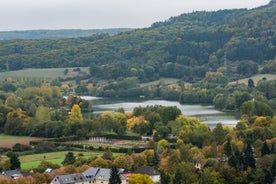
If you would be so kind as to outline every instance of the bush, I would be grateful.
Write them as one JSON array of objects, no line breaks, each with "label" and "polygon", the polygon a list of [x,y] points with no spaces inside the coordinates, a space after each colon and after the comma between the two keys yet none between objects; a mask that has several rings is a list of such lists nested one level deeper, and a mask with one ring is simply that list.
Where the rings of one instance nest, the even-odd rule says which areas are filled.
[{"label": "bush", "polygon": [[30,146],[19,144],[21,143],[16,143],[12,148],[13,151],[15,152],[19,152],[26,151],[31,149]]}]

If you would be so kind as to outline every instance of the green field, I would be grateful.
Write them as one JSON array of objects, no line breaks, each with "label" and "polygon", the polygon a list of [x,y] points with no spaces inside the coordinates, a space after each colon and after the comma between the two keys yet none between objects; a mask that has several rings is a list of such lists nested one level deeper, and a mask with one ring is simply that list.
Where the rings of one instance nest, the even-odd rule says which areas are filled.
[{"label": "green field", "polygon": [[158,80],[154,81],[140,84],[141,88],[142,87],[153,85],[157,85],[160,84],[164,85],[173,84],[178,84],[176,83],[180,80],[179,79],[173,78],[161,78]]},{"label": "green field", "polygon": [[[67,68],[69,72],[66,76],[64,75],[64,71],[66,68],[47,68],[48,69],[25,69],[21,70],[4,72],[0,72],[0,79],[2,79],[2,80],[7,78],[10,77],[14,79],[35,79],[52,80],[57,78],[60,77],[68,77],[68,75],[70,75],[70,70],[71,71],[75,68]],[[78,67],[82,70],[80,71],[84,71],[88,72],[90,68],[86,67]]]},{"label": "green field", "polygon": [[15,136],[3,134],[0,134],[0,141],[3,140],[12,140],[25,139],[30,137],[27,136]]},{"label": "green field", "polygon": [[236,81],[230,82],[230,84],[243,84],[247,85],[248,83],[248,79],[252,79],[253,80],[255,85],[257,85],[257,83],[265,78],[268,80],[276,80],[276,75],[274,74],[257,74],[259,75],[255,75],[248,78],[241,79]]},{"label": "green field", "polygon": [[[61,164],[65,157],[65,155],[69,152],[67,151],[62,151],[60,152],[55,152],[36,154],[28,155],[24,155],[19,157],[21,164],[21,169],[24,170],[29,170],[33,168],[35,168],[39,165],[41,161],[45,160],[49,162],[56,163],[54,164],[63,165]],[[98,156],[98,157],[102,155],[102,152],[95,152],[97,151],[90,152],[72,151],[77,158],[77,156],[80,152],[81,153],[85,156],[82,157],[86,158]]]}]

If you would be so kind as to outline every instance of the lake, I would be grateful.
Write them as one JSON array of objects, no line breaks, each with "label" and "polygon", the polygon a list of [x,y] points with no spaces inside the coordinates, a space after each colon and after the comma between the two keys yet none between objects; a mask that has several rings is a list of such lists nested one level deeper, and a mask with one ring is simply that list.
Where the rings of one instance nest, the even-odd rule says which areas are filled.
[{"label": "lake", "polygon": [[92,100],[93,109],[95,114],[101,113],[105,111],[114,111],[122,107],[126,112],[131,111],[136,107],[140,106],[144,107],[150,105],[174,106],[178,107],[181,111],[183,115],[200,118],[199,119],[204,122],[212,129],[216,126],[216,124],[220,122],[224,125],[230,126],[234,127],[239,120],[236,114],[219,111],[214,108],[214,106],[208,105],[191,105],[181,104],[177,102],[170,101],[164,100],[157,100],[129,99],[117,100],[119,99],[100,98],[88,96],[82,96],[81,98],[88,100]]}]

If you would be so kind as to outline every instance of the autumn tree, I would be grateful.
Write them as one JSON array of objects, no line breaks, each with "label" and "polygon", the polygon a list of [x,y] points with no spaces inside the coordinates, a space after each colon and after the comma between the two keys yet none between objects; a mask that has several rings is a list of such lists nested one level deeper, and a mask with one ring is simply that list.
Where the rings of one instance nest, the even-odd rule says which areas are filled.
[{"label": "autumn tree", "polygon": [[140,174],[131,174],[131,176],[129,178],[129,184],[142,184],[140,183],[147,184],[153,184],[153,182],[151,178],[149,177],[151,176]]},{"label": "autumn tree", "polygon": [[132,155],[131,153],[131,158],[132,158],[134,163],[133,168],[136,169],[141,166],[143,166],[147,165],[147,159],[145,154],[143,153],[137,154],[133,153]]},{"label": "autumn tree", "polygon": [[128,156],[119,155],[121,156],[118,156],[114,159],[113,164],[118,168],[123,168],[127,170],[130,170],[131,169],[133,165],[133,161],[131,157],[127,155]]},{"label": "autumn tree", "polygon": [[91,162],[90,163],[89,165],[94,167],[109,168],[111,166],[112,162],[110,160],[106,160],[100,157],[97,158]]},{"label": "autumn tree", "polygon": [[35,173],[34,178],[36,182],[36,184],[40,184],[51,183],[52,177],[52,176],[46,173]]},{"label": "autumn tree", "polygon": [[102,113],[99,117],[99,121],[101,122],[103,130],[105,131],[109,131],[113,130],[113,128],[115,121],[113,113],[109,111],[106,111]]},{"label": "autumn tree", "polygon": [[69,120],[72,122],[79,122],[83,120],[81,109],[79,106],[80,105],[74,104],[72,107],[69,117]]},{"label": "autumn tree", "polygon": [[103,153],[102,158],[106,160],[113,160],[114,159],[113,154],[110,149],[108,149]]},{"label": "autumn tree", "polygon": [[119,135],[121,135],[125,134],[126,130],[127,130],[126,121],[127,121],[126,116],[124,113],[120,112],[114,112],[113,115],[114,118],[113,131]]},{"label": "autumn tree", "polygon": [[45,122],[50,121],[50,111],[48,107],[43,106],[39,106],[36,110],[35,117],[36,120],[40,122]]}]

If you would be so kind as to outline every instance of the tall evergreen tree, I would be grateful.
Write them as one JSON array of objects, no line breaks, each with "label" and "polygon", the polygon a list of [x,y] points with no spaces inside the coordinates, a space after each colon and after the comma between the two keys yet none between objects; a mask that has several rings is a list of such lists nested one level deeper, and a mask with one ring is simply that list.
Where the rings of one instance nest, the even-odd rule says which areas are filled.
[{"label": "tall evergreen tree", "polygon": [[263,170],[264,174],[264,179],[263,183],[273,183],[273,177],[270,171],[266,170]]},{"label": "tall evergreen tree", "polygon": [[68,152],[65,157],[65,158],[62,163],[63,165],[67,165],[74,164],[74,163],[76,159],[73,152]]},{"label": "tall evergreen tree", "polygon": [[270,150],[268,145],[266,141],[264,141],[264,143],[261,149],[261,155],[263,156],[267,154],[270,154]]},{"label": "tall evergreen tree", "polygon": [[173,179],[173,184],[181,184],[181,173],[179,169],[177,169]]},{"label": "tall evergreen tree", "polygon": [[170,183],[171,179],[170,174],[166,173],[165,171],[161,171],[161,176],[160,174],[161,180],[161,184],[166,184]]},{"label": "tall evergreen tree", "polygon": [[234,154],[233,153],[231,142],[229,138],[228,137],[226,144],[224,146],[224,154],[229,157]]},{"label": "tall evergreen tree", "polygon": [[160,160],[157,149],[157,146],[155,142],[154,151],[154,152],[151,165],[153,166],[157,166]]},{"label": "tall evergreen tree", "polygon": [[255,165],[255,158],[254,158],[252,145],[249,143],[247,143],[245,148],[244,155],[244,170],[245,170],[249,167],[253,168],[254,170],[256,166]]},{"label": "tall evergreen tree", "polygon": [[117,168],[118,167],[112,166],[110,174],[109,184],[120,184],[122,183],[121,180],[119,172]]},{"label": "tall evergreen tree", "polygon": [[11,165],[10,169],[14,170],[15,169],[19,169],[21,168],[21,164],[17,154],[14,154],[16,153],[10,151],[10,152],[7,153],[7,155],[10,159],[10,163]]},{"label": "tall evergreen tree", "polygon": [[276,158],[275,158],[272,163],[271,169],[271,173],[273,177],[276,177]]}]

